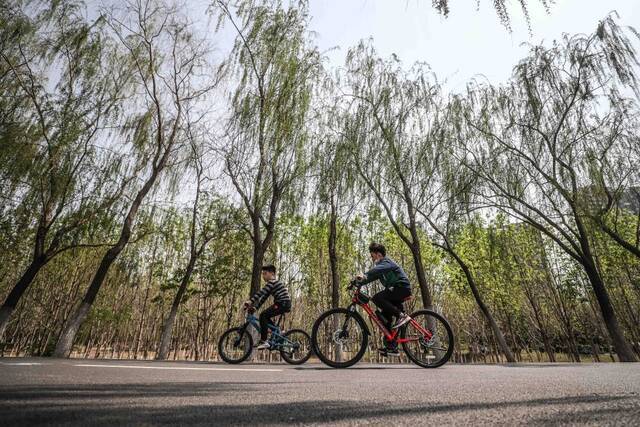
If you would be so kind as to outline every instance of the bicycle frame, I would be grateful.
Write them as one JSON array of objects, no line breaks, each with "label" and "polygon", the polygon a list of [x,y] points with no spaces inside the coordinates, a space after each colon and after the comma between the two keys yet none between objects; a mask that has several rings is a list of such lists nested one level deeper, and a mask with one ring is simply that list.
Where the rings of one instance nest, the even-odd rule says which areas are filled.
[{"label": "bicycle frame", "polygon": [[[271,333],[269,341],[272,345],[272,350],[278,349],[285,344],[293,345],[295,344],[281,334],[279,326],[272,323],[268,323],[267,327]],[[246,321],[243,327],[246,330],[250,325],[254,327],[259,334],[261,331],[259,323],[259,319],[255,315],[248,313],[246,316]]]},{"label": "bicycle frame", "polygon": [[[362,307],[370,319],[381,331],[388,342],[392,342],[394,341],[400,344],[413,341],[418,341],[421,337],[413,338],[399,338],[400,328],[395,329],[390,332],[378,317],[368,303],[370,297],[360,291],[360,286],[357,286],[355,292],[352,297],[352,302],[348,308],[350,310],[355,310],[356,305]],[[428,341],[432,339],[433,335],[429,330],[425,329],[417,322],[412,318],[409,323],[413,325],[423,336]],[[360,296],[364,296],[367,302],[362,302]],[[347,327],[344,324],[343,330]]]}]

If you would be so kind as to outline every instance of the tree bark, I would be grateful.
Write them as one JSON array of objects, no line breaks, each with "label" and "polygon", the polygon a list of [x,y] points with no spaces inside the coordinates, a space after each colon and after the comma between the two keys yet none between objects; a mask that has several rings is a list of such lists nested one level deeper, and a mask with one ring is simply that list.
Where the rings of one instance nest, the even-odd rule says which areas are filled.
[{"label": "tree bark", "polygon": [[450,248],[449,249],[445,249],[456,261],[462,270],[476,302],[482,313],[489,324],[496,340],[497,345],[509,363],[514,363],[516,362],[515,358],[504,337],[498,325],[487,306],[485,304],[478,290],[473,277],[469,268],[463,260]]},{"label": "tree bark", "polygon": [[196,260],[196,254],[192,253],[186,270],[181,282],[177,293],[174,298],[170,312],[164,324],[161,335],[161,341],[156,359],[159,360],[166,360],[169,353],[173,328],[179,307],[182,300],[188,284],[193,272]]},{"label": "tree bark", "polygon": [[254,242],[252,265],[251,283],[250,290],[250,297],[254,295],[260,289],[261,279],[261,271],[264,260],[264,256],[265,252],[262,248],[262,242]]},{"label": "tree bark", "polygon": [[610,336],[618,357],[621,362],[636,362],[637,358],[631,347],[625,337],[619,325],[607,291],[600,275],[596,269],[594,263],[585,262],[583,266],[591,284],[598,302],[605,325]]},{"label": "tree bark", "polygon": [[424,269],[424,264],[422,258],[420,241],[416,239],[411,243],[410,248],[416,272],[417,279],[421,292],[423,305],[425,309],[432,310],[433,308],[433,303],[431,293],[427,281]]},{"label": "tree bark", "polygon": [[556,362],[554,353],[550,341],[549,337],[546,331],[546,328],[542,321],[540,314],[540,308],[531,295],[527,291],[527,298],[534,312],[534,316],[536,320],[541,337],[543,341],[543,344],[548,355],[550,362]]},{"label": "tree bark", "polygon": [[339,299],[340,296],[338,264],[338,259],[336,245],[337,247],[337,215],[335,203],[332,197],[331,204],[331,208],[329,226],[329,230],[328,247],[331,276],[332,293],[331,294],[331,304],[332,308],[338,308],[340,303]]},{"label": "tree bark", "polygon": [[22,296],[32,282],[39,271],[46,263],[46,258],[42,256],[35,256],[30,264],[16,283],[0,309],[0,340],[2,339],[10,318]]},{"label": "tree bark", "polygon": [[111,266],[118,256],[124,249],[130,239],[132,232],[132,227],[143,200],[152,187],[165,164],[172,144],[169,144],[164,153],[159,165],[153,168],[153,171],[143,186],[137,194],[129,210],[123,225],[118,242],[106,252],[80,305],[65,324],[61,335],[54,352],[54,357],[69,357],[72,350],[73,342],[80,327],[86,318],[92,305],[93,304]]}]

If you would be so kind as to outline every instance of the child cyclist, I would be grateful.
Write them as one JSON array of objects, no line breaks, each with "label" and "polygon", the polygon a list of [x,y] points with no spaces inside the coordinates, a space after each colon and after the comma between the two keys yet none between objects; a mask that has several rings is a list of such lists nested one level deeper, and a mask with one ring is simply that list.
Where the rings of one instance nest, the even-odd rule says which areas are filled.
[{"label": "child cyclist", "polygon": [[[410,321],[412,319],[401,310],[402,302],[411,296],[411,286],[406,274],[399,265],[386,256],[386,249],[382,244],[376,243],[372,243],[369,247],[370,256],[375,266],[364,274],[357,275],[356,280],[363,285],[379,279],[385,289],[373,295],[372,300],[381,311],[388,330],[396,329]],[[379,350],[383,356],[399,356],[399,351],[395,342],[388,342],[385,338],[385,348]],[[392,316],[396,316],[398,320],[392,325]]]},{"label": "child cyclist", "polygon": [[291,299],[288,291],[284,284],[276,278],[276,269],[274,265],[269,264],[262,267],[261,271],[263,280],[266,282],[265,286],[261,289],[247,301],[244,303],[245,309],[253,308],[258,309],[266,300],[271,294],[273,297],[273,304],[266,309],[259,315],[260,331],[261,336],[257,349],[269,349],[271,344],[267,341],[268,329],[268,325],[272,318],[278,315],[291,311]]}]

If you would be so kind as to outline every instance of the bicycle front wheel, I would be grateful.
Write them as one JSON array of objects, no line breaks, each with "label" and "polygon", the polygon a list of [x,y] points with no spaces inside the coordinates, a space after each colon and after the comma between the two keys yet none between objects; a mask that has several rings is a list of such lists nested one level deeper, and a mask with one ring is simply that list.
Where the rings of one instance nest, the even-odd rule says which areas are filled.
[{"label": "bicycle front wheel", "polygon": [[292,329],[284,334],[284,340],[281,345],[280,353],[283,360],[288,363],[294,365],[304,364],[311,356],[311,339],[305,331],[297,329]]},{"label": "bicycle front wheel", "polygon": [[358,362],[363,356],[367,348],[368,340],[367,328],[361,316],[354,312],[341,307],[324,312],[314,323],[312,331],[312,342],[314,351],[321,361],[329,366],[336,368],[346,368]]},{"label": "bicycle front wheel", "polygon": [[422,310],[411,314],[411,321],[402,327],[400,334],[403,348],[409,359],[419,366],[427,368],[435,368],[444,365],[452,355],[454,342],[453,333],[450,326],[444,317],[430,310]]},{"label": "bicycle front wheel", "polygon": [[232,328],[223,333],[218,342],[218,352],[223,361],[232,364],[237,364],[243,362],[250,356],[253,345],[253,340],[250,334],[246,330],[246,328]]}]

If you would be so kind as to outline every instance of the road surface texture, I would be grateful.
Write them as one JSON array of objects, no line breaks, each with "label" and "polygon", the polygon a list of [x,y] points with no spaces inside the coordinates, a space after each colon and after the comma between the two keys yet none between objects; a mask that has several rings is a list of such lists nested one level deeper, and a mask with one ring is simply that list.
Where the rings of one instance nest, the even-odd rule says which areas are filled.
[{"label": "road surface texture", "polygon": [[640,425],[640,364],[613,364],[449,365],[433,370],[404,365],[387,366],[362,364],[345,370],[330,369],[320,364],[308,364],[298,367],[279,364],[228,365],[205,363],[93,360],[67,359],[6,359],[0,359],[0,426],[34,425],[261,425],[296,424],[367,425],[424,425],[431,424],[464,425],[494,424],[579,425]]}]

